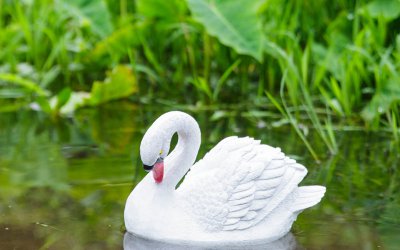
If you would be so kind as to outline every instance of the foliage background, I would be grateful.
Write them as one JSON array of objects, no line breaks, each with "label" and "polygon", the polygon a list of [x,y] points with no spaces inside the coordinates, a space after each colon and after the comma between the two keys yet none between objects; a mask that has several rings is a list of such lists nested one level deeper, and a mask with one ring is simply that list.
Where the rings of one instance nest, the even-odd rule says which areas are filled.
[{"label": "foliage background", "polygon": [[[193,0],[183,1],[139,0],[135,1],[35,0],[16,1],[2,0],[0,10],[0,101],[2,111],[16,110],[36,101],[45,112],[57,115],[65,104],[64,113],[69,113],[82,105],[96,105],[118,98],[127,97],[136,102],[187,104],[204,107],[226,104],[242,104],[253,110],[263,110],[272,102],[286,118],[294,112],[293,123],[300,119],[300,113],[304,113],[316,128],[323,126],[326,120],[334,120],[334,124],[375,129],[389,130],[398,141],[398,104],[400,97],[399,77],[400,37],[400,2],[396,0],[356,1],[293,1],[263,0],[253,1]],[[329,150],[334,152],[334,142],[325,135]]]},{"label": "foliage background", "polygon": [[[143,176],[137,154],[140,140],[149,124],[162,113],[176,108],[191,113],[199,121],[205,142],[200,151],[200,157],[223,137],[234,134],[254,136],[269,144],[280,147],[292,157],[305,164],[310,171],[305,183],[317,183],[327,186],[329,191],[318,208],[304,212],[295,225],[296,238],[309,249],[374,248],[381,244],[389,250],[398,247],[400,208],[398,167],[399,163],[400,43],[400,0],[315,1],[277,0],[169,0],[95,0],[0,0],[0,231],[0,248],[26,247],[30,244],[33,248],[114,249],[121,245],[123,217],[122,212],[126,196]],[[132,162],[135,167],[132,178]]]}]

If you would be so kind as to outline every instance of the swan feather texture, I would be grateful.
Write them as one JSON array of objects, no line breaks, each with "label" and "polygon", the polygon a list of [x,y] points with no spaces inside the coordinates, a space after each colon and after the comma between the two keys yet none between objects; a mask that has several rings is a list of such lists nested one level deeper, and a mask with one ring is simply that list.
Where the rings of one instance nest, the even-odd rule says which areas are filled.
[{"label": "swan feather texture", "polygon": [[[274,148],[270,146],[261,144],[258,140],[249,137],[241,138],[235,136],[224,139],[191,168],[178,190],[187,207],[191,207],[194,209],[188,209],[199,222],[201,222],[205,229],[213,231],[223,230],[227,231],[244,229],[254,226],[269,214],[288,194],[294,190],[307,173],[306,168],[284,155],[279,148]],[[318,203],[318,198],[313,202]]]}]

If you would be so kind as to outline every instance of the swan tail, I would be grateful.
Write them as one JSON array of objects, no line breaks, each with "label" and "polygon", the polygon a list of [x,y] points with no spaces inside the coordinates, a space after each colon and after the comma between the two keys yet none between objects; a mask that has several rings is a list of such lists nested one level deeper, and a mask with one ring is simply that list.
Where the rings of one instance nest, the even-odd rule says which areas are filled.
[{"label": "swan tail", "polygon": [[320,186],[314,185],[316,186],[307,186],[299,187],[297,191],[297,196],[292,207],[292,211],[295,212],[300,212],[305,209],[313,206],[319,203],[326,191],[326,189],[324,186]]}]

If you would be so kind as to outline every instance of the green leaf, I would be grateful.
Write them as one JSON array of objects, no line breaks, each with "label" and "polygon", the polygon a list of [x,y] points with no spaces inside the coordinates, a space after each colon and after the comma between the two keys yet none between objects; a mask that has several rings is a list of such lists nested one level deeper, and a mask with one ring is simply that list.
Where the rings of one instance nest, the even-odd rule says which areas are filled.
[{"label": "green leaf", "polygon": [[137,0],[136,3],[137,12],[149,18],[159,18],[170,21],[179,22],[181,16],[185,14],[187,7],[184,1],[180,0],[171,0],[167,1],[163,0]]},{"label": "green leaf", "polygon": [[119,56],[123,56],[127,54],[128,49],[132,47],[140,44],[139,35],[140,37],[141,28],[134,25],[127,25],[116,30],[110,35],[96,44],[90,56],[92,60],[97,60],[103,56],[106,55]]},{"label": "green leaf", "polygon": [[211,99],[212,98],[212,94],[211,90],[209,86],[209,84],[205,79],[201,77],[194,78],[192,82],[196,88],[202,92],[207,95],[207,97]]},{"label": "green leaf", "polygon": [[67,87],[68,88],[64,88],[64,89],[58,93],[57,98],[56,110],[60,110],[61,108],[62,107],[67,103],[71,96],[71,89]]},{"label": "green leaf", "polygon": [[55,2],[59,7],[60,15],[64,15],[66,14],[78,20],[82,26],[86,26],[90,27],[92,31],[102,37],[104,37],[111,33],[113,29],[112,25],[109,11],[104,0],[98,0],[94,1],[88,0],[59,0]]},{"label": "green leaf", "polygon": [[265,1],[256,0],[252,1],[242,0],[188,0],[189,7],[195,19],[204,25],[209,34],[217,37],[221,43],[232,48],[238,53],[252,56],[261,62],[262,60],[262,37],[261,20],[257,15],[258,8]]},{"label": "green leaf", "polygon": [[48,95],[48,92],[40,87],[36,83],[32,81],[21,77],[17,75],[5,73],[0,73],[0,83],[1,85],[1,81],[7,82],[13,84],[18,85],[26,89],[39,95],[40,96],[44,96]]},{"label": "green leaf", "polygon": [[131,69],[128,66],[120,65],[114,68],[111,72],[108,72],[108,77],[102,82],[94,82],[91,92],[90,103],[92,105],[96,105],[117,99],[129,96],[137,91],[137,84],[136,79]]},{"label": "green leaf", "polygon": [[377,0],[373,1],[368,4],[366,9],[371,17],[377,18],[381,16],[389,20],[395,19],[400,16],[400,1],[398,0]]},{"label": "green leaf", "polygon": [[285,116],[286,114],[286,113],[281,105],[275,98],[272,94],[267,91],[265,92],[268,98],[271,102],[281,113],[281,114]]},{"label": "green leaf", "polygon": [[223,85],[231,74],[238,66],[241,62],[240,58],[239,60],[238,58],[229,68],[225,70],[225,71],[218,81],[215,88],[213,95],[213,99],[216,100],[221,90]]},{"label": "green leaf", "polygon": [[52,99],[48,100],[47,98],[43,97],[38,97],[36,100],[37,104],[39,105],[41,110],[46,113],[48,114],[52,114],[53,113],[53,109],[52,109],[50,101]]},{"label": "green leaf", "polygon": [[395,102],[400,102],[400,79],[395,78],[388,81],[386,85],[380,90],[377,90],[376,94],[373,97],[371,101],[363,110],[361,114],[365,120],[370,121],[389,110],[390,106]]},{"label": "green leaf", "polygon": [[27,89],[21,88],[3,88],[5,89],[0,89],[0,99],[15,98],[21,98],[26,96],[30,94],[31,93],[25,90]]}]

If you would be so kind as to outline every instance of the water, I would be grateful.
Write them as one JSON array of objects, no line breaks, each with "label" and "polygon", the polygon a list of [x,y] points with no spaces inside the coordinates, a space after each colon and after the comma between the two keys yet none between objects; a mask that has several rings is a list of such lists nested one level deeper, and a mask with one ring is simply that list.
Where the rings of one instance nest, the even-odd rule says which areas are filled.
[{"label": "water", "polygon": [[[151,109],[120,101],[95,109],[82,110],[73,118],[52,121],[40,114],[28,111],[0,114],[0,249],[122,249],[124,242],[123,212],[125,200],[134,186],[144,175],[138,155],[140,141],[146,129],[157,117],[168,109]],[[221,139],[230,135],[248,135],[261,139],[264,143],[281,147],[283,151],[308,167],[309,173],[302,184],[319,184],[327,186],[327,193],[321,204],[302,213],[294,225],[292,232],[298,249],[400,249],[400,198],[398,192],[400,181],[398,167],[400,161],[398,151],[389,134],[357,132],[353,131],[339,132],[337,136],[340,152],[333,157],[328,154],[319,138],[311,129],[308,138],[322,158],[320,163],[315,162],[293,130],[284,125],[276,127],[277,118],[267,114],[243,111],[239,112],[196,111],[192,113],[199,122],[204,142],[199,153],[200,157]]]}]

